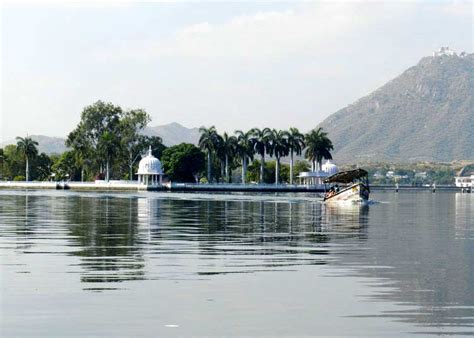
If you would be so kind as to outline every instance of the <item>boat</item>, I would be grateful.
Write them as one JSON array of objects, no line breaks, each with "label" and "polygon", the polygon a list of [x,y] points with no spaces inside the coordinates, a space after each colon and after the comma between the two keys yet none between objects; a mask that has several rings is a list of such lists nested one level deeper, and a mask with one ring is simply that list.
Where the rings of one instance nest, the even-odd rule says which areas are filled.
[{"label": "boat", "polygon": [[[361,168],[353,170],[345,171],[337,173],[327,178],[323,181],[325,185],[325,189],[324,202],[350,202],[354,203],[363,202],[367,202],[369,198],[370,190],[368,176],[368,172]],[[342,187],[339,186],[340,183]]]}]

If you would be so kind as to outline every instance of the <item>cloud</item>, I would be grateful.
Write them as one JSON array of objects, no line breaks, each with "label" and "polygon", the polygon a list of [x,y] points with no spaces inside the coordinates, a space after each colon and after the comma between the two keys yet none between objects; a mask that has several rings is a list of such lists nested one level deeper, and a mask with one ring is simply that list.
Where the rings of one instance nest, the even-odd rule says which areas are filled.
[{"label": "cloud", "polygon": [[360,1],[336,2],[323,1],[314,3],[300,3],[290,10],[272,11],[265,11],[234,17],[224,22],[214,23],[209,21],[197,22],[179,29],[165,37],[148,37],[144,39],[126,39],[113,46],[107,45],[101,50],[93,51],[97,59],[130,59],[140,61],[148,61],[161,58],[196,58],[217,61],[244,61],[267,62],[278,61],[296,55],[329,55],[343,52],[346,46],[345,41],[352,42],[363,39],[363,35],[374,31],[378,32],[393,23],[394,27],[399,20],[403,26],[403,21],[417,14],[420,9],[430,8],[446,15],[457,15],[469,7],[469,3],[441,3],[429,4],[409,1],[405,2],[364,2]]},{"label": "cloud", "polygon": [[122,41],[119,45],[99,51],[96,56],[107,59],[116,57],[141,60],[165,57],[174,57],[220,59],[246,59],[260,61],[270,58],[279,58],[310,49],[324,48],[324,43],[329,40],[340,36],[371,20],[369,13],[359,13],[356,3],[321,3],[314,5],[302,4],[298,10],[274,11],[262,12],[234,17],[226,22],[218,24],[202,22],[183,27],[167,38],[157,40],[150,38],[143,40]]}]

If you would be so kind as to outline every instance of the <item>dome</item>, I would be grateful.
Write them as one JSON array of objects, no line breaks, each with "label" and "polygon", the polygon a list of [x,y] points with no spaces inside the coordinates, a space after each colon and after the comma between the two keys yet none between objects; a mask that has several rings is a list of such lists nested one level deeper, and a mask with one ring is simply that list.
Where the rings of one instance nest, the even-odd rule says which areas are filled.
[{"label": "dome", "polygon": [[327,160],[322,166],[322,170],[330,175],[336,174],[338,170],[336,165],[330,160]]},{"label": "dome", "polygon": [[163,173],[161,163],[157,158],[152,155],[151,147],[150,145],[147,155],[140,160],[137,174],[140,175],[163,175]]}]

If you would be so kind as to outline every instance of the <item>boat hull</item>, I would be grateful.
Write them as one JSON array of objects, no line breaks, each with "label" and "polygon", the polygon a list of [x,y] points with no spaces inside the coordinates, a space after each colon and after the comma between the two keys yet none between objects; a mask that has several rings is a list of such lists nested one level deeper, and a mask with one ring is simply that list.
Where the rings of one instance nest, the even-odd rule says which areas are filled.
[{"label": "boat hull", "polygon": [[329,197],[325,197],[324,200],[326,202],[346,202],[355,203],[364,202],[368,201],[369,197],[369,190],[363,183],[357,183],[341,190],[335,194]]}]

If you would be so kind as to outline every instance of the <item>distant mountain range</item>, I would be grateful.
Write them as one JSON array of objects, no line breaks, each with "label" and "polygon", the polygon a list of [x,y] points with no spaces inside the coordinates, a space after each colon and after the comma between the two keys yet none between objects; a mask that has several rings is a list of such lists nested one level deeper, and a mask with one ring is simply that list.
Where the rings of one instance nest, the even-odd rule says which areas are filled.
[{"label": "distant mountain range", "polygon": [[[67,149],[65,145],[65,138],[45,136],[43,135],[29,135],[32,139],[38,142],[38,150],[40,153],[43,152],[47,154],[59,154],[63,153]],[[16,140],[10,140],[0,144],[0,149],[10,144],[17,144]]]},{"label": "distant mountain range", "polygon": [[387,161],[450,161],[458,159],[474,160],[474,54],[449,55],[441,53],[431,57],[425,57],[415,66],[410,68],[394,79],[367,96],[333,114],[320,124],[327,132],[334,145],[334,158],[340,162]]},{"label": "distant mountain range", "polygon": [[[199,139],[199,128],[187,128],[177,123],[171,123],[169,124],[145,128],[144,134],[150,136],[159,136],[163,139],[163,143],[167,146],[172,146],[183,142],[197,144]],[[39,153],[44,152],[47,154],[52,154],[54,153],[59,154],[67,150],[65,143],[66,138],[43,136],[45,135],[30,135],[30,137],[39,143],[38,147]],[[3,147],[9,144],[16,144],[16,140],[11,140],[1,143],[0,147]]]},{"label": "distant mountain range", "polygon": [[176,145],[182,143],[188,143],[197,144],[199,140],[200,135],[199,128],[187,128],[178,123],[172,123],[153,127],[148,127],[144,129],[144,134],[150,136],[158,136],[162,138],[163,142],[166,146],[171,146]]},{"label": "distant mountain range", "polygon": [[[337,162],[350,163],[373,161],[403,162],[410,161],[449,161],[461,159],[474,160],[474,54],[465,54],[457,55],[451,52],[423,58],[417,65],[410,68],[394,79],[365,97],[331,115],[319,125],[327,131],[334,145],[334,157]],[[145,128],[144,134],[161,137],[165,145],[172,146],[183,142],[197,144],[199,137],[199,128],[187,128],[177,123]],[[40,152],[53,153],[60,153],[66,150],[63,138],[34,135],[31,137],[38,141]],[[0,145],[17,143],[13,140]]]}]

